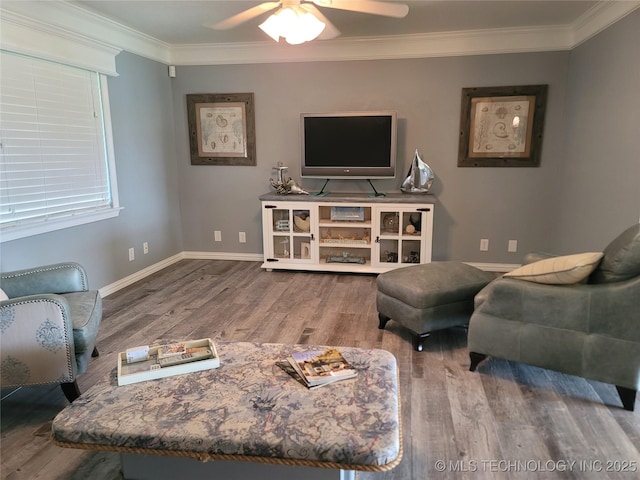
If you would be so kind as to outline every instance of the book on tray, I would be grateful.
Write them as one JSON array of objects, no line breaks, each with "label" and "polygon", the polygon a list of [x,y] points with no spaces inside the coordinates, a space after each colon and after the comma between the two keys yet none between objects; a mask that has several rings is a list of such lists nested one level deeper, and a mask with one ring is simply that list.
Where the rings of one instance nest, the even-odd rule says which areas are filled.
[{"label": "book on tray", "polygon": [[339,350],[335,348],[329,348],[322,350],[316,350],[301,352],[295,352],[287,359],[288,365],[293,371],[287,368],[286,362],[278,362],[278,365],[299,381],[309,388],[313,388],[343,380],[349,379],[357,376],[357,372],[343,356]]}]

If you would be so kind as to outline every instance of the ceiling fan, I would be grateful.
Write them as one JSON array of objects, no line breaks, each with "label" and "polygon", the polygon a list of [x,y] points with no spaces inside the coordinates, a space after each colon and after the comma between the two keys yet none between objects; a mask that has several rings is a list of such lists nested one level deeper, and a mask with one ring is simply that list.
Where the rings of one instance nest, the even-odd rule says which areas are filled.
[{"label": "ceiling fan", "polygon": [[282,0],[261,3],[208,27],[218,30],[225,30],[230,29],[268,12],[279,9],[259,26],[264,31],[276,41],[281,37],[285,38],[288,43],[298,44],[315,39],[331,39],[340,35],[339,31],[322,13],[316,6],[398,18],[406,17],[409,9],[407,5],[400,3],[393,3],[375,0]]}]

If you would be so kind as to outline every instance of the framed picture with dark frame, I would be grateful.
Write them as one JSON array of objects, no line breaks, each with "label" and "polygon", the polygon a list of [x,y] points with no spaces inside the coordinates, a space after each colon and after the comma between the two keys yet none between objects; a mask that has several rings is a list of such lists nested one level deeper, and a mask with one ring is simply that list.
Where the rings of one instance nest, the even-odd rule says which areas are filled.
[{"label": "framed picture with dark frame", "polygon": [[462,88],[462,95],[458,167],[539,167],[540,161],[548,85],[527,85],[517,86]]},{"label": "framed picture with dark frame", "polygon": [[232,94],[187,94],[187,107],[191,163],[193,165],[241,165],[256,166],[255,122],[254,101],[253,93],[234,93]]}]

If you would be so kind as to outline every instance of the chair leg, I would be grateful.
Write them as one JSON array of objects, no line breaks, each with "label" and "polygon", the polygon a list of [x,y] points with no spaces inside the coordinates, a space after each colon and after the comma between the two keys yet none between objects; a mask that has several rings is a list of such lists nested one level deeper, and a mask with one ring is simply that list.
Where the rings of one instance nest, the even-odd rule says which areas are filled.
[{"label": "chair leg", "polygon": [[624,387],[616,386],[617,391],[621,399],[624,409],[630,411],[634,411],[635,402],[637,391]]},{"label": "chair leg", "polygon": [[487,355],[479,353],[474,352],[470,352],[470,366],[469,371],[475,371],[477,367],[480,362],[487,358]]},{"label": "chair leg", "polygon": [[423,351],[424,342],[430,335],[429,331],[426,333],[416,334],[414,338],[414,343],[416,351],[421,352]]},{"label": "chair leg", "polygon": [[380,313],[378,314],[379,322],[379,329],[384,329],[387,323],[390,319],[390,318]]},{"label": "chair leg", "polygon": [[92,356],[94,358],[99,357],[99,352],[96,345],[95,347],[94,347],[91,357]]},{"label": "chair leg", "polygon": [[72,381],[74,382],[61,383],[61,388],[65,396],[70,403],[77,399],[80,395],[80,390],[76,380]]}]

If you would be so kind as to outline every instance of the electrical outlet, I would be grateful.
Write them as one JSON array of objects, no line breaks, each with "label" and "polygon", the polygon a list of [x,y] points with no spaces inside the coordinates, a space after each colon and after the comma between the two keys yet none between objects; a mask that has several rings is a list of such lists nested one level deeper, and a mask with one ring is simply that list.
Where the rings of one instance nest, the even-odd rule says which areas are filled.
[{"label": "electrical outlet", "polygon": [[143,254],[145,254],[145,255],[149,253],[149,247],[148,242],[144,242],[143,245]]},{"label": "electrical outlet", "polygon": [[480,242],[480,251],[488,251],[489,249],[489,240],[487,239],[481,239]]},{"label": "electrical outlet", "polygon": [[221,231],[216,231],[218,230],[214,231],[214,241],[218,242],[222,241],[221,236]]},{"label": "electrical outlet", "polygon": [[129,256],[129,261],[133,261],[135,258],[135,249],[132,247],[130,247],[128,252]]},{"label": "electrical outlet", "polygon": [[239,232],[239,243],[246,243],[246,233],[244,232]]},{"label": "electrical outlet", "polygon": [[508,243],[508,252],[515,253],[513,252],[517,252],[517,240],[509,240]]}]

